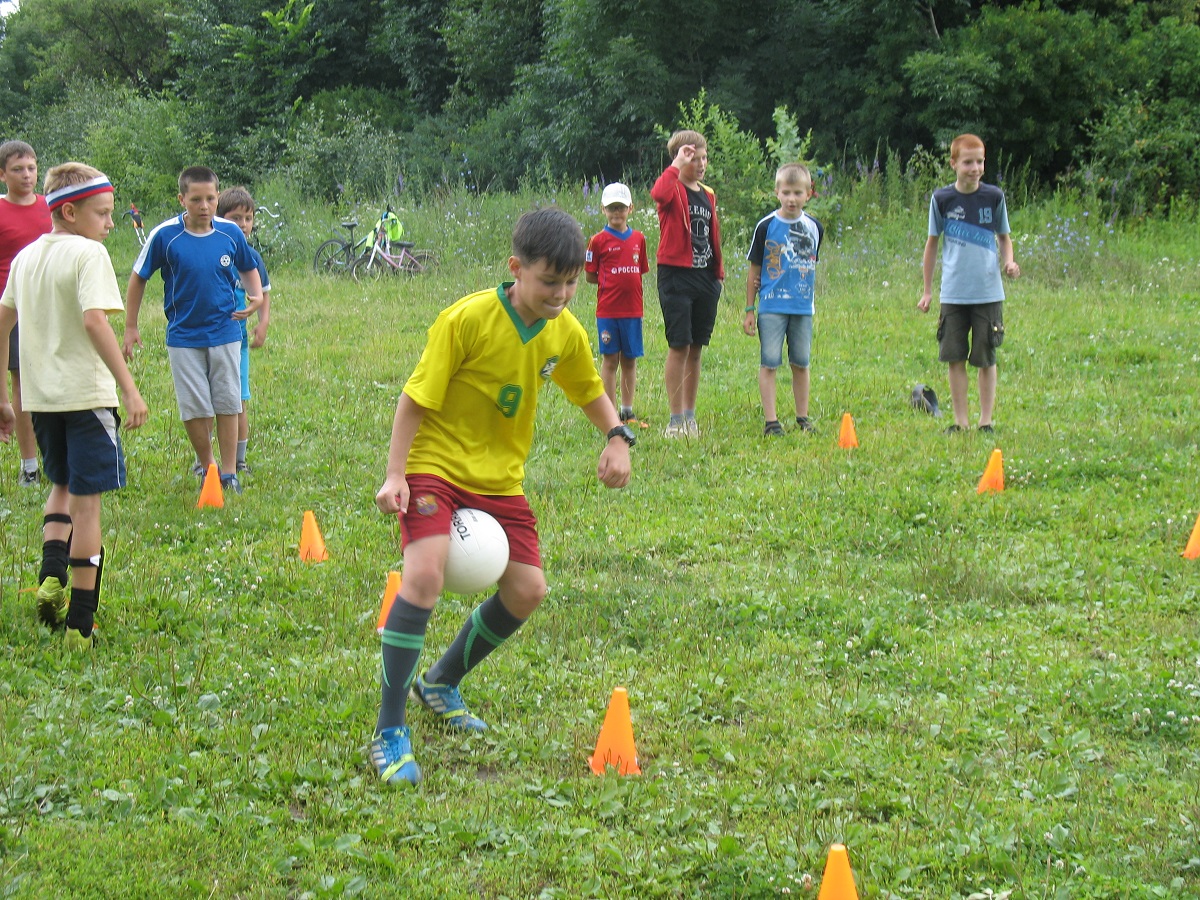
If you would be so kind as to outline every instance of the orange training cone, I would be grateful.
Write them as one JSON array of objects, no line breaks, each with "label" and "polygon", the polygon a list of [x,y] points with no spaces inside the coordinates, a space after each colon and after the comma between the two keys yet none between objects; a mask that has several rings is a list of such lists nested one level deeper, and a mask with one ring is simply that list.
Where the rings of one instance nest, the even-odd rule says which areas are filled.
[{"label": "orange training cone", "polygon": [[817,900],[858,900],[859,896],[857,891],[849,862],[847,849],[844,845],[835,843],[831,845],[823,875]]},{"label": "orange training cone", "polygon": [[377,633],[383,633],[387,618],[401,587],[401,577],[399,572],[391,571],[388,575],[386,584],[382,599],[382,605],[377,624]]},{"label": "orange training cone", "polygon": [[197,502],[197,508],[203,508],[209,506],[222,509],[224,505],[224,498],[218,470],[216,464],[210,464],[205,476],[199,498]]},{"label": "orange training cone", "polygon": [[323,538],[317,525],[314,513],[310,511],[305,511],[303,519],[299,551],[301,559],[308,562],[319,562],[327,560],[328,556]]},{"label": "orange training cone", "polygon": [[602,775],[609,766],[616,768],[620,775],[641,775],[638,763],[631,720],[627,690],[623,687],[616,687],[613,691],[593,756],[589,757],[589,767],[594,774]]},{"label": "orange training cone", "polygon": [[852,416],[848,413],[844,413],[841,424],[839,439],[839,447],[844,449],[857,448],[859,445]]},{"label": "orange training cone", "polygon": [[977,487],[977,493],[982,494],[989,491],[1004,491],[1003,463],[1001,450],[997,448],[992,453],[983,475]]},{"label": "orange training cone", "polygon": [[1190,560],[1200,558],[1200,515],[1198,517],[1190,537],[1182,554],[1183,557]]}]

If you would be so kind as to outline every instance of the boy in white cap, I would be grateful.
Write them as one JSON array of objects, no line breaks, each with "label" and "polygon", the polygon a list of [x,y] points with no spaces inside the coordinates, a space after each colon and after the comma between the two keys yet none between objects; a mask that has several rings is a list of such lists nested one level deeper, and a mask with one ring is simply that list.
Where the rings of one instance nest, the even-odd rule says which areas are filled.
[{"label": "boy in white cap", "polygon": [[[629,226],[628,220],[633,207],[630,189],[624,183],[611,183],[604,188],[601,201],[608,225],[589,240],[585,264],[586,281],[598,285],[596,314],[600,350],[602,357],[601,377],[608,397],[618,409],[621,421],[625,424],[647,426],[638,422],[633,409],[635,395],[637,359],[644,355],[642,327],[643,311],[643,293],[642,276],[649,270],[645,235]],[[621,405],[617,407],[616,376],[619,368],[621,374],[620,383]]]}]

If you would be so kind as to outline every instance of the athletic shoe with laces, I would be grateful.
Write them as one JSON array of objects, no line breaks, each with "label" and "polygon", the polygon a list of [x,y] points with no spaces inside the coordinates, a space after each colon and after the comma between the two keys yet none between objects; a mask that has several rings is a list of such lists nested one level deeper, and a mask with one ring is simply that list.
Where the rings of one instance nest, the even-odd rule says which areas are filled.
[{"label": "athletic shoe with laces", "polygon": [[244,461],[236,462],[235,474],[252,474],[252,468]]},{"label": "athletic shoe with laces", "polygon": [[425,681],[424,676],[418,676],[411,689],[411,694],[414,698],[440,717],[444,725],[462,730],[475,731],[488,731],[488,725],[482,720],[471,714],[468,710],[457,686],[442,684],[431,684]]},{"label": "athletic shoe with laces", "polygon": [[64,646],[67,652],[72,653],[79,653],[90,652],[93,647],[94,632],[86,637],[83,636],[79,630],[67,627],[65,631],[64,640]]},{"label": "athletic shoe with laces", "polygon": [[626,415],[621,414],[620,418],[622,423],[632,428],[640,428],[645,429],[650,427],[648,422],[639,419],[635,414]]},{"label": "athletic shoe with laces", "polygon": [[41,482],[41,475],[39,470],[34,470],[30,471],[22,469],[18,481],[18,485],[22,487],[37,487]]},{"label": "athletic shoe with laces", "polygon": [[686,437],[686,430],[683,423],[676,424],[668,424],[664,431],[664,437],[672,439]]},{"label": "athletic shoe with laces", "polygon": [[700,429],[697,420],[693,419],[689,419],[684,421],[684,429],[687,437],[700,437]]},{"label": "athletic shoe with laces", "polygon": [[243,490],[241,483],[235,474],[225,474],[220,477],[221,482],[221,486],[224,491],[232,491],[237,494],[241,494]]},{"label": "athletic shoe with laces", "polygon": [[56,576],[47,576],[42,582],[37,591],[37,609],[40,620],[49,627],[54,628],[61,627],[65,622],[68,605],[68,594],[66,588]]},{"label": "athletic shoe with laces", "polygon": [[416,785],[421,779],[422,773],[412,753],[410,729],[405,725],[382,730],[373,740],[368,747],[369,760],[382,781],[387,784],[394,785],[407,784]]}]

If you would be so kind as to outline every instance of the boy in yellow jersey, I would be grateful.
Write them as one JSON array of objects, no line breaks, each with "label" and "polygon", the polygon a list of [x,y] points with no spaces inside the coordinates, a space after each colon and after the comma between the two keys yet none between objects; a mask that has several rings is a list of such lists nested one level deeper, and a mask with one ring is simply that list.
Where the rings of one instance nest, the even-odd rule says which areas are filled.
[{"label": "boy in yellow jersey", "polygon": [[[402,391],[394,419],[385,481],[375,499],[380,510],[400,518],[404,565],[403,586],[388,615],[382,635],[382,699],[375,735],[367,753],[381,780],[390,784],[416,784],[422,775],[413,755],[405,711],[409,692],[449,727],[468,731],[485,731],[488,725],[468,711],[457,687],[462,678],[522,625],[546,595],[536,523],[523,492],[524,465],[533,439],[538,390],[552,379],[606,437],[596,473],[609,489],[628,484],[633,431],[621,423],[597,373],[585,329],[567,309],[584,267],[586,246],[579,223],[561,209],[547,208],[523,214],[514,228],[509,268],[513,281],[463,297],[442,312],[430,329],[423,356]],[[429,618],[442,590],[452,512],[465,507],[485,510],[505,527],[511,558],[495,593],[474,610],[445,654],[420,677],[417,668]]]}]

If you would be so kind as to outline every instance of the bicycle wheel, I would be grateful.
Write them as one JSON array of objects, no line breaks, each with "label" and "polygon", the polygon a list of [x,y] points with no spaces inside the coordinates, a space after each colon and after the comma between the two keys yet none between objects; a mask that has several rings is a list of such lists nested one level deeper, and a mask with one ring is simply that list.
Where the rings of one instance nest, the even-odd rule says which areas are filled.
[{"label": "bicycle wheel", "polygon": [[319,274],[340,274],[348,271],[353,260],[351,256],[352,249],[350,243],[336,239],[330,239],[321,244],[314,257],[314,271]]},{"label": "bicycle wheel", "polygon": [[377,255],[368,254],[356,260],[351,269],[351,275],[356,282],[364,283],[388,277],[394,274],[397,270],[386,261]]},{"label": "bicycle wheel", "polygon": [[401,263],[401,270],[410,275],[423,274],[430,272],[437,267],[438,261],[435,252],[431,250],[412,250],[407,253]]}]

